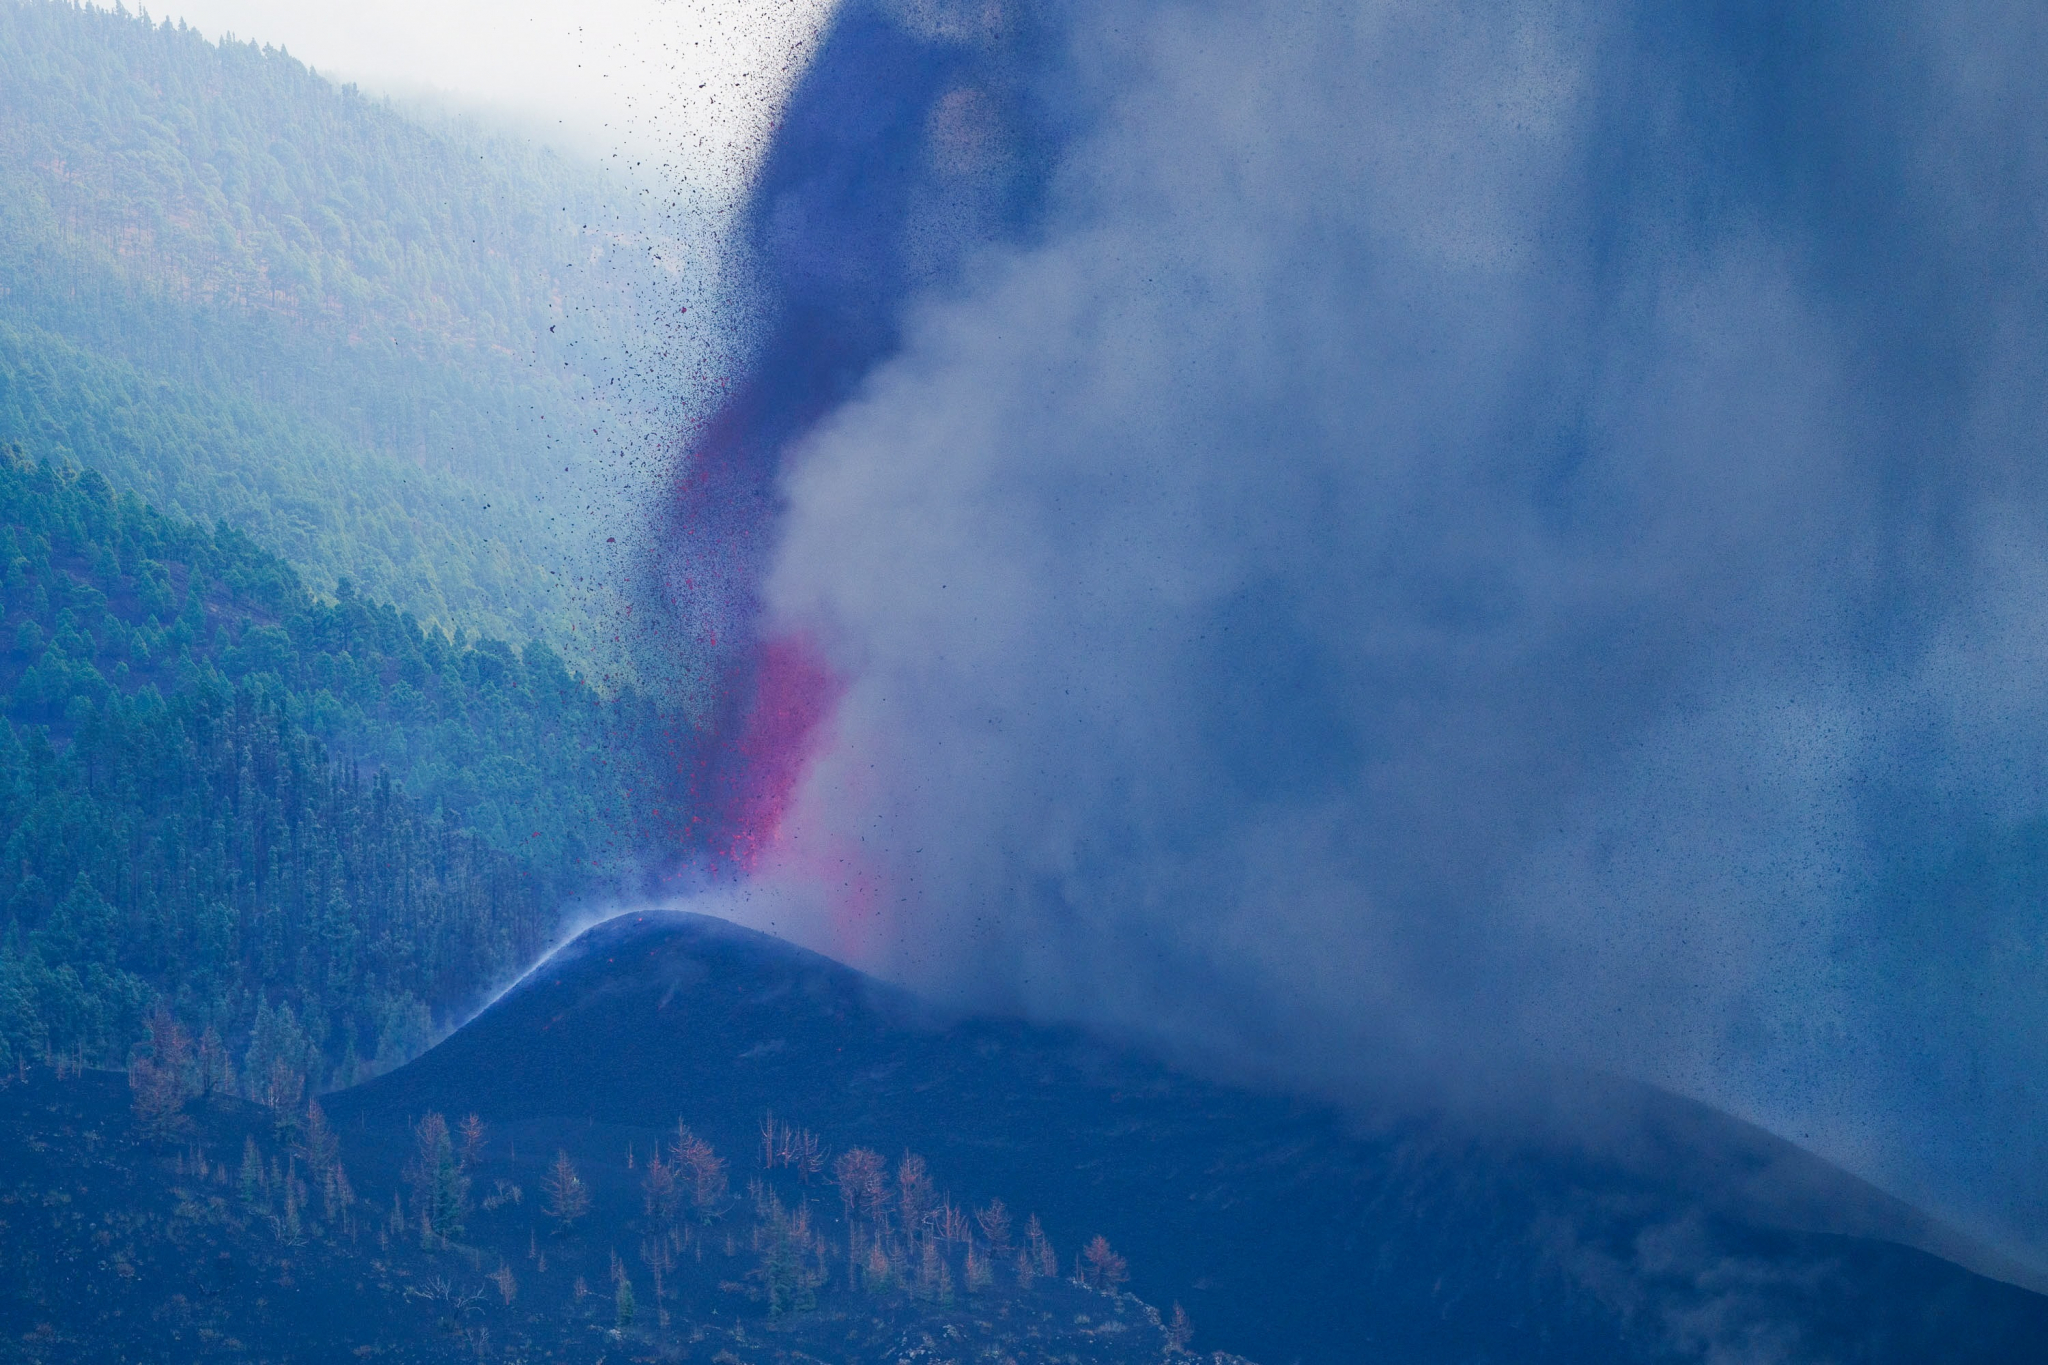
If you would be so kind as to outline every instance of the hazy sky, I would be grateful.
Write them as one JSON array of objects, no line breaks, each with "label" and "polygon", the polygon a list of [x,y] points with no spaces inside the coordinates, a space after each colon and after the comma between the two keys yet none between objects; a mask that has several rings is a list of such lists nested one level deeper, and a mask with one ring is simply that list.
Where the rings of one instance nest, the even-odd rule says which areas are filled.
[{"label": "hazy sky", "polygon": [[698,168],[729,170],[748,161],[791,74],[799,67],[831,0],[458,0],[177,0],[154,15],[185,20],[215,39],[225,34],[282,46],[326,74],[399,96],[435,95],[455,105],[507,113],[590,150],[681,152]]}]

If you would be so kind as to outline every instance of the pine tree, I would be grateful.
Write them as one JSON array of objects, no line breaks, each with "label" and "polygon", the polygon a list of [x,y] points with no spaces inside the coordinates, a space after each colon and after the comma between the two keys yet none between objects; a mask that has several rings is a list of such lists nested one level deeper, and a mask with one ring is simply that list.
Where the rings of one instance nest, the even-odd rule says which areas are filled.
[{"label": "pine tree", "polygon": [[1039,1275],[1048,1279],[1057,1277],[1059,1270],[1058,1257],[1036,1214],[1031,1214],[1027,1220],[1026,1245]]},{"label": "pine tree", "polygon": [[856,1147],[842,1154],[834,1164],[834,1174],[848,1218],[859,1216],[878,1222],[884,1214],[887,1202],[886,1161],[880,1154],[870,1149]]},{"label": "pine tree", "polygon": [[924,1158],[907,1151],[898,1168],[898,1202],[903,1228],[907,1234],[917,1235],[921,1230],[925,1215],[933,1206],[935,1199],[934,1188]]},{"label": "pine tree", "polygon": [[875,1293],[885,1292],[892,1287],[897,1277],[891,1260],[881,1243],[877,1241],[870,1246],[865,1269],[865,1278],[868,1289]]},{"label": "pine tree", "polygon": [[681,1192],[673,1166],[662,1160],[658,1150],[647,1161],[643,1178],[644,1212],[664,1231],[673,1225],[680,1206]]},{"label": "pine tree", "polygon": [[976,1220],[993,1251],[998,1254],[1008,1253],[1011,1230],[1011,1215],[1001,1198],[995,1198],[990,1204],[976,1212]]},{"label": "pine tree", "polygon": [[635,1317],[636,1304],[631,1281],[615,1251],[612,1256],[612,1273],[615,1283],[615,1326],[621,1329],[628,1327]]},{"label": "pine tree", "polygon": [[324,1179],[336,1163],[339,1148],[338,1139],[325,1119],[324,1111],[315,1098],[308,1101],[295,1148],[296,1153],[305,1164],[314,1179]]},{"label": "pine tree", "polygon": [[224,1045],[216,1028],[210,1022],[201,1034],[197,1047],[195,1062],[197,1093],[202,1099],[209,1099],[218,1094],[231,1093],[233,1088],[232,1068]]},{"label": "pine tree", "polygon": [[1184,1308],[1177,1300],[1172,1306],[1172,1313],[1166,1329],[1166,1349],[1169,1354],[1183,1353],[1188,1350],[1193,1337],[1193,1329]]},{"label": "pine tree", "polygon": [[300,1186],[295,1176],[288,1172],[283,1182],[284,1214],[279,1226],[279,1235],[286,1245],[296,1246],[304,1242],[300,1213]]},{"label": "pine tree", "polygon": [[695,1136],[687,1126],[679,1121],[671,1150],[674,1163],[687,1180],[693,1206],[702,1219],[717,1217],[730,1197],[726,1162],[715,1153],[710,1144]]},{"label": "pine tree", "polygon": [[415,1152],[406,1174],[414,1189],[415,1206],[420,1210],[423,1239],[447,1241],[460,1236],[464,1230],[469,1182],[456,1156],[444,1116],[431,1111],[415,1126]]},{"label": "pine tree", "polygon": [[182,1026],[161,1005],[147,1020],[150,1038],[147,1053],[139,1052],[128,1066],[133,1108],[139,1126],[153,1139],[168,1138],[186,1126],[182,1110],[192,1087],[190,1044]]},{"label": "pine tree", "polygon": [[323,1194],[327,1201],[326,1211],[329,1222],[344,1221],[350,1236],[353,1240],[355,1226],[353,1208],[355,1201],[355,1195],[343,1165],[337,1160],[329,1168]]},{"label": "pine tree", "polygon": [[541,1183],[544,1195],[544,1211],[565,1231],[589,1213],[592,1198],[565,1150],[558,1150],[558,1155]]},{"label": "pine tree", "polygon": [[987,1258],[976,1244],[970,1242],[965,1253],[964,1272],[966,1289],[970,1293],[977,1293],[989,1287],[994,1281]]},{"label": "pine tree", "polygon": [[460,1161],[464,1170],[474,1168],[481,1160],[486,1141],[486,1126],[476,1113],[471,1113],[463,1120],[459,1130],[460,1140]]},{"label": "pine tree", "polygon": [[239,1192],[244,1206],[253,1209],[264,1202],[264,1184],[263,1163],[253,1136],[246,1136],[244,1152],[239,1174]]},{"label": "pine tree", "polygon": [[1106,1238],[1098,1234],[1084,1247],[1082,1254],[1083,1268],[1081,1278],[1091,1287],[1104,1292],[1112,1292],[1129,1279],[1128,1267],[1125,1258],[1114,1252]]}]

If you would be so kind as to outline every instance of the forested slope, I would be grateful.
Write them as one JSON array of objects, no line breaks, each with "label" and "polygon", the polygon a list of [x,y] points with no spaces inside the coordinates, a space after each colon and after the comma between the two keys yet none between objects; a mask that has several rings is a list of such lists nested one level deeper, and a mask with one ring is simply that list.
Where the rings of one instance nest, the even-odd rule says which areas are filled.
[{"label": "forested slope", "polygon": [[371,593],[402,599],[421,613],[437,619],[504,622],[527,635],[543,628],[538,595],[528,590],[509,598],[499,591],[536,572],[530,542],[500,533],[506,524],[537,535],[533,519],[513,507],[500,524],[486,494],[442,472],[394,469],[388,461],[290,407],[235,391],[166,382],[117,357],[95,354],[54,333],[0,322],[0,438],[62,463],[74,461],[103,471],[157,506],[227,520],[296,563],[325,567],[329,581],[345,572]]},{"label": "forested slope", "polygon": [[668,794],[681,732],[632,691],[603,698],[546,646],[445,635],[343,583],[337,600],[314,598],[289,566],[236,531],[162,515],[92,471],[68,472],[0,450],[0,707],[0,1064],[56,1053],[118,1066],[155,1000],[228,1040],[252,1094],[269,1084],[273,1061],[318,1086],[404,1059],[425,1041],[431,1018],[461,1011],[537,952],[575,897],[604,889],[675,822]]},{"label": "forested slope", "polygon": [[0,435],[39,457],[90,463],[173,513],[234,520],[326,586],[342,575],[428,619],[522,634],[565,625],[556,569],[574,572],[597,533],[588,511],[604,495],[601,454],[625,441],[611,389],[639,290],[655,279],[654,246],[633,192],[593,170],[516,141],[419,121],[321,77],[282,52],[50,0],[0,0],[0,372]]}]

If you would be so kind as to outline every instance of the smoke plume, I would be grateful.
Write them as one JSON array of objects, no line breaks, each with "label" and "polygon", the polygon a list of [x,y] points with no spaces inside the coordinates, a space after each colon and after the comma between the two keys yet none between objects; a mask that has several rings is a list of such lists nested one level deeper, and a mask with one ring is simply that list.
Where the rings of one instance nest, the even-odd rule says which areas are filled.
[{"label": "smoke plume", "polygon": [[2010,1239],[2047,1238],[2048,1032],[2048,241],[2048,10],[2017,4],[1276,3],[1139,0],[1036,8],[901,1],[842,9],[771,150],[756,200],[757,374],[725,467],[747,469],[746,566],[712,607],[728,634],[805,651],[805,760],[746,832],[757,920],[958,1000],[1115,1027],[1328,1088],[1434,1072],[1496,1075],[1551,1064],[1617,1069],[1719,1104]]}]

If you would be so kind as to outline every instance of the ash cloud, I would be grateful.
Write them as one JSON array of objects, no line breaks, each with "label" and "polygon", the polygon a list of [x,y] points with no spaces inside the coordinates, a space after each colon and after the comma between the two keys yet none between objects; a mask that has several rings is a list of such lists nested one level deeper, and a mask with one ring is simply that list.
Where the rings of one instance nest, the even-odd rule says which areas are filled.
[{"label": "ash cloud", "polygon": [[[845,682],[769,877],[820,908],[776,927],[955,999],[1110,1026],[1332,1091],[1437,1072],[1497,1077],[1552,1064],[1618,1069],[1726,1107],[2016,1243],[2044,1246],[2048,1049],[2048,469],[2048,250],[2047,17],[2021,4],[1769,5],[1129,3],[1052,8],[1021,84],[1078,113],[1051,148],[1028,228],[980,235],[944,270],[904,270],[891,344],[779,457],[782,514],[763,587],[768,630],[808,636]],[[979,104],[970,63],[927,126],[937,168],[1008,165],[1001,99]],[[924,4],[896,17],[915,40],[965,49],[1002,41],[1003,7]]]}]

